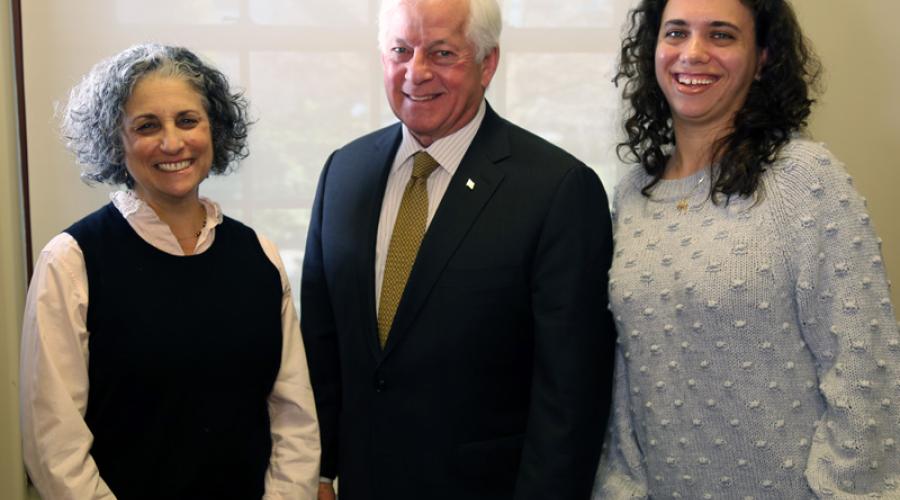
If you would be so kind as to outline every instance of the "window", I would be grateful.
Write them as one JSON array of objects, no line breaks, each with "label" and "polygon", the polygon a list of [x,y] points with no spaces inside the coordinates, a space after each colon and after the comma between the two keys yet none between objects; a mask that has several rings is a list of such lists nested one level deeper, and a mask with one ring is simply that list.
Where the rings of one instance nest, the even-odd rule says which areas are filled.
[{"label": "window", "polygon": [[[250,157],[230,176],[209,178],[200,191],[221,203],[226,213],[247,223],[279,244],[297,298],[307,226],[319,172],[329,154],[349,140],[394,121],[384,96],[376,41],[378,0],[158,0],[152,3],[115,0],[72,2],[65,0],[30,0],[22,3],[31,193],[35,245],[39,247],[75,219],[106,202],[103,187],[83,188],[56,132],[52,103],[64,101],[68,90],[94,63],[132,44],[147,41],[186,46],[215,63],[248,96],[256,123],[250,131]],[[610,193],[625,168],[616,160],[614,145],[619,136],[620,92],[611,84],[622,25],[634,0],[502,0],[505,25],[501,45],[501,64],[487,96],[499,114],[565,148],[596,170]]]}]

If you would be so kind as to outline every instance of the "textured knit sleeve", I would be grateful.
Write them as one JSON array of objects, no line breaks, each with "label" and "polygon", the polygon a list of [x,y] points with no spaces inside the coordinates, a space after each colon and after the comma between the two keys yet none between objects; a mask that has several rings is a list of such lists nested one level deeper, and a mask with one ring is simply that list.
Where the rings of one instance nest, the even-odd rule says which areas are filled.
[{"label": "textured knit sleeve", "polygon": [[806,343],[817,365],[819,389],[827,405],[812,437],[806,473],[810,488],[821,498],[900,498],[900,457],[896,442],[900,437],[900,341],[879,243],[862,199],[854,189],[842,165],[821,145],[805,141],[796,141],[787,147],[779,167],[774,169],[777,225],[780,229],[794,290],[799,322]]},{"label": "textured knit sleeve", "polygon": [[315,498],[319,480],[320,439],[314,400],[297,314],[293,304],[290,284],[276,246],[270,241],[260,235],[260,243],[266,254],[279,271],[283,290],[281,311],[283,340],[280,370],[268,400],[272,440],[272,453],[265,480],[265,500],[279,500]]},{"label": "textured knit sleeve", "polygon": [[617,348],[615,364],[615,376],[613,402],[610,419],[609,428],[595,482],[592,499],[596,500],[615,499],[640,499],[648,497],[646,479],[646,473],[641,453],[636,441],[632,424],[632,417],[627,390],[627,376],[622,350]]},{"label": "textured knit sleeve", "polygon": [[20,407],[24,460],[30,477],[41,496],[46,499],[107,500],[116,498],[101,477],[97,466],[90,454],[93,436],[84,419],[87,406],[88,385],[88,334],[86,323],[88,300],[88,284],[82,252],[77,243],[70,235],[63,233],[51,240],[40,254],[28,292],[23,324],[20,371]]},{"label": "textured knit sleeve", "polygon": [[[632,425],[632,414],[628,392],[628,379],[624,355],[621,345],[617,340],[615,364],[613,401],[607,435],[591,498],[595,500],[608,499],[625,499],[648,498],[648,491],[646,480],[646,473],[642,455],[637,443]],[[613,200],[612,217],[615,230],[618,223],[623,191],[633,189],[634,175],[629,175],[618,184]],[[611,292],[615,284],[610,282]]]}]

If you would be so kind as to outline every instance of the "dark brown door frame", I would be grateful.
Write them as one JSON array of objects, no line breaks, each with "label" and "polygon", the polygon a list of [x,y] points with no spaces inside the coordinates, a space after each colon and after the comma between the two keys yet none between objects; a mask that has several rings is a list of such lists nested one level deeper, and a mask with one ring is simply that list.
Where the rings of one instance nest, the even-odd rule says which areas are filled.
[{"label": "dark brown door frame", "polygon": [[27,277],[29,283],[33,272],[33,259],[32,238],[28,160],[24,74],[22,25],[21,6],[21,0],[11,0],[12,12],[14,61],[15,65],[15,87],[17,99],[18,129],[22,197]]}]

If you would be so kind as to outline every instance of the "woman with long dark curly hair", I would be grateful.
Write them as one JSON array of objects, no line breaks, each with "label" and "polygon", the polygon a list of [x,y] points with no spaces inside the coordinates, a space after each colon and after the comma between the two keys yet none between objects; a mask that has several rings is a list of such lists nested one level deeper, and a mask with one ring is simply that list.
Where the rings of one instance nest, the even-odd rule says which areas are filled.
[{"label": "woman with long dark curly hair", "polygon": [[644,0],[630,13],[630,26],[622,45],[617,82],[624,82],[623,94],[629,106],[624,126],[628,138],[618,146],[621,157],[640,164],[621,181],[614,198],[616,252],[610,275],[610,300],[619,331],[614,411],[608,444],[597,475],[595,498],[855,498],[900,495],[900,461],[895,443],[900,410],[900,341],[879,245],[862,200],[840,162],[822,145],[802,137],[821,70],[788,2],[781,0]]},{"label": "woman with long dark curly hair", "polygon": [[41,252],[29,290],[23,327],[20,380],[23,451],[28,472],[43,499],[265,499],[313,498],[318,486],[319,432],[305,354],[287,277],[276,246],[250,228],[224,215],[218,204],[198,193],[207,175],[225,173],[247,156],[247,104],[241,94],[232,92],[225,76],[185,48],[143,43],[98,63],[72,91],[63,113],[62,130],[68,146],[82,166],[82,178],[127,187],[110,195],[111,202],[55,236]]}]

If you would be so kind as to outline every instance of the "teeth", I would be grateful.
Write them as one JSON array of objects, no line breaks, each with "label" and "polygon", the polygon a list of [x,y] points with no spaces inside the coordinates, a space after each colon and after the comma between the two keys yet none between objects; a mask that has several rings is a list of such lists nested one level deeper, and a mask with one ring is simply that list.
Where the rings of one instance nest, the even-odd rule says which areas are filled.
[{"label": "teeth", "polygon": [[423,96],[419,97],[411,95],[407,96],[412,100],[416,102],[421,102],[430,100],[434,99],[434,96]]},{"label": "teeth", "polygon": [[173,172],[181,170],[186,168],[191,165],[191,160],[185,160],[180,162],[170,163],[161,163],[157,164],[157,168],[164,171],[169,172]]},{"label": "teeth", "polygon": [[689,85],[706,85],[711,84],[715,81],[713,79],[705,78],[690,77],[683,75],[678,75],[677,79],[679,83]]}]

